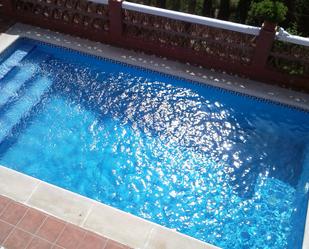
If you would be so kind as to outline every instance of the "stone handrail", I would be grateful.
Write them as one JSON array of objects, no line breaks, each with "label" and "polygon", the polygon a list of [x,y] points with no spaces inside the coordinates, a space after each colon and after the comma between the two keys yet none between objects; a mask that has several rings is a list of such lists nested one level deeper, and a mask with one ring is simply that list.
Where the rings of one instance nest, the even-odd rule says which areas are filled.
[{"label": "stone handrail", "polygon": [[217,28],[229,30],[242,33],[254,35],[258,35],[261,28],[252,26],[226,21],[190,14],[155,7],[138,4],[125,1],[122,4],[123,9],[134,11],[151,15],[164,17],[172,19],[186,22],[196,24],[204,25]]},{"label": "stone handrail", "polygon": [[108,0],[88,0],[94,3],[102,4],[107,5],[108,5]]},{"label": "stone handrail", "polygon": [[305,46],[309,47],[309,38],[293,35],[290,34],[282,28],[279,28],[279,30],[276,35],[276,39],[280,41],[287,42],[303,46]]}]

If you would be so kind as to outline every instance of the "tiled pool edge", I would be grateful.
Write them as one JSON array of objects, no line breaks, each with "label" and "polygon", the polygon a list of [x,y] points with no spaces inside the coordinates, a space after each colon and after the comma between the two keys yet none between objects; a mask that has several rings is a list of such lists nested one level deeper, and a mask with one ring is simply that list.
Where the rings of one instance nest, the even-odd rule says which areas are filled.
[{"label": "tiled pool edge", "polygon": [[255,98],[264,101],[269,101],[277,104],[281,104],[293,108],[298,108],[304,110],[309,111],[309,95],[299,92],[297,92],[271,85],[246,79],[212,71],[204,68],[200,68],[186,64],[136,52],[115,47],[97,42],[93,42],[88,40],[35,27],[28,25],[18,23],[11,27],[7,33],[12,36],[23,37],[39,41],[64,48],[71,49],[94,56],[116,61],[138,67],[179,78],[183,78],[190,81],[198,82],[201,84],[214,87],[249,97]]},{"label": "tiled pool edge", "polygon": [[28,206],[39,210],[85,229],[116,241],[133,248],[146,249],[192,249],[217,249],[219,248],[211,245],[153,223],[138,217],[82,196],[26,175],[0,165],[0,194]]}]

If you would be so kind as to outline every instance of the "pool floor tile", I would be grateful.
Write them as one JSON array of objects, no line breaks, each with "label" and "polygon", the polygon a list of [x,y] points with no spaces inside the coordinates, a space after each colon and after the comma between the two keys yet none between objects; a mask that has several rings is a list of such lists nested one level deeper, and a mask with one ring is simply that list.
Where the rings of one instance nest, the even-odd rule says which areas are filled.
[{"label": "pool floor tile", "polygon": [[0,220],[0,246],[3,243],[13,229],[14,227],[11,225],[7,223]]},{"label": "pool floor tile", "polygon": [[17,226],[18,227],[26,231],[31,233],[35,233],[42,224],[46,218],[48,216],[36,210],[32,209],[28,209],[28,210]]},{"label": "pool floor tile", "polygon": [[27,207],[23,205],[16,202],[10,202],[2,213],[0,217],[0,219],[9,223],[9,224],[16,225],[22,218],[26,212],[27,211]]},{"label": "pool floor tile", "polygon": [[106,245],[107,239],[101,237],[97,235],[90,232],[87,232],[83,241],[79,244],[78,249],[102,249]]},{"label": "pool floor tile", "polygon": [[90,232],[87,232],[84,239],[83,240],[80,244],[78,248],[79,249],[103,249],[107,242],[107,239],[101,237],[97,235]]},{"label": "pool floor tile", "polygon": [[42,239],[37,237],[34,237],[30,244],[29,245],[26,249],[51,249],[53,245],[45,240]]},{"label": "pool floor tile", "polygon": [[54,249],[63,249],[65,248],[55,245],[51,248]]},{"label": "pool floor tile", "polygon": [[109,239],[104,249],[129,249],[129,248],[117,242],[110,240]]},{"label": "pool floor tile", "polygon": [[9,249],[25,249],[27,245],[28,245],[32,238],[32,235],[26,232],[16,228],[13,231],[4,242],[4,247],[8,248]]},{"label": "pool floor tile", "polygon": [[54,243],[64,228],[66,223],[65,222],[53,217],[50,217],[49,215],[37,232],[36,234],[40,237],[43,238],[52,243]]},{"label": "pool floor tile", "polygon": [[67,224],[65,228],[58,239],[57,238],[56,244],[63,247],[67,249],[76,249],[83,240],[85,236],[86,232],[83,230],[77,227],[70,224]]},{"label": "pool floor tile", "polygon": [[4,210],[9,203],[10,201],[9,199],[5,197],[0,195],[0,216]]}]

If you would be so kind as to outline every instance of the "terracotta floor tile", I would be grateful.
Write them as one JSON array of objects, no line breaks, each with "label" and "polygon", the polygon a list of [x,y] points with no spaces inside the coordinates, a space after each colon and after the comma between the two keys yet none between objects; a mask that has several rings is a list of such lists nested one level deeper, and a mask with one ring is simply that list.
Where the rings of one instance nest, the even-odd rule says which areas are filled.
[{"label": "terracotta floor tile", "polygon": [[104,249],[126,249],[129,248],[117,242],[116,241],[108,240],[106,246],[105,245]]},{"label": "terracotta floor tile", "polygon": [[63,249],[65,248],[55,245],[51,248],[54,249]]},{"label": "terracotta floor tile", "polygon": [[81,249],[102,249],[105,244],[106,244],[107,241],[108,240],[95,234],[90,232],[87,232],[85,237],[83,241],[81,243],[78,248]]},{"label": "terracotta floor tile", "polygon": [[28,244],[32,238],[32,237],[30,234],[23,231],[19,229],[15,228],[11,234],[9,236],[4,243],[4,247],[8,248],[9,249],[25,249]]},{"label": "terracotta floor tile", "polygon": [[30,244],[29,245],[26,249],[50,249],[52,248],[52,244],[48,242],[37,237],[34,237]]},{"label": "terracotta floor tile", "polygon": [[15,202],[11,202],[6,208],[1,215],[0,218],[1,219],[11,224],[16,225],[24,215],[27,210],[27,207]]},{"label": "terracotta floor tile", "polygon": [[[0,195],[0,248],[2,244],[6,249],[130,249],[130,248],[111,240],[109,240],[103,237],[74,225],[66,223],[66,222],[34,209],[23,205]],[[1,214],[1,209],[3,210]]]},{"label": "terracotta floor tile", "polygon": [[0,214],[3,212],[7,205],[10,201],[11,200],[5,197],[0,195]]},{"label": "terracotta floor tile", "polygon": [[63,232],[60,236],[56,243],[58,245],[63,247],[67,249],[76,249],[80,243],[84,239],[85,231],[77,227],[70,224],[68,224],[65,228]]},{"label": "terracotta floor tile", "polygon": [[2,221],[0,221],[0,245],[2,244],[9,234],[13,229],[13,226]]},{"label": "terracotta floor tile", "polygon": [[47,216],[47,215],[34,209],[28,209],[27,213],[25,215],[22,219],[17,226],[22,229],[34,234],[38,229],[43,222]]},{"label": "terracotta floor tile", "polygon": [[62,231],[65,225],[65,222],[55,218],[49,216],[45,221],[41,227],[37,232],[36,234],[40,237],[45,239],[53,243],[54,243]]}]

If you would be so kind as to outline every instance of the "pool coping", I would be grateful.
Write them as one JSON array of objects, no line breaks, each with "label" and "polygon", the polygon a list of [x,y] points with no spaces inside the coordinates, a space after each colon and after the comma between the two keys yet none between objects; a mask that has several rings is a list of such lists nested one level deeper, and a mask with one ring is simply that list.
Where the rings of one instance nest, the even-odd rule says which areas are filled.
[{"label": "pool coping", "polygon": [[[0,165],[0,179],[12,179],[4,186],[0,182],[0,194],[4,195],[15,200],[48,213],[64,220],[120,242],[134,248],[143,248],[147,249],[164,248],[168,249],[175,248],[193,248],[207,248],[219,248],[135,216],[47,183],[7,168]],[[0,53],[19,38],[24,37],[66,48],[77,50],[81,52],[117,61],[182,78],[203,83],[216,87],[265,100],[277,102],[292,107],[309,111],[309,95],[260,83],[227,75],[181,63],[169,61],[164,59],[118,48],[55,32],[23,24],[16,24],[6,33],[0,35]],[[303,240],[303,249],[309,248],[309,206],[307,212],[305,232]],[[62,200],[64,205],[56,207],[56,200]],[[124,230],[124,224],[132,229],[126,228],[126,232],[118,232]],[[7,185],[16,191],[16,193],[7,189]],[[211,76],[205,78],[201,71]],[[77,216],[78,210],[83,211]],[[141,235],[146,231],[148,235]],[[23,178],[21,182],[19,177]]]}]

